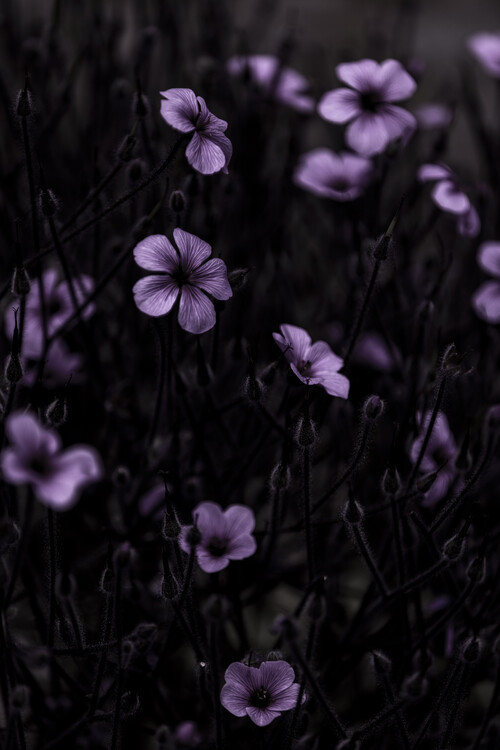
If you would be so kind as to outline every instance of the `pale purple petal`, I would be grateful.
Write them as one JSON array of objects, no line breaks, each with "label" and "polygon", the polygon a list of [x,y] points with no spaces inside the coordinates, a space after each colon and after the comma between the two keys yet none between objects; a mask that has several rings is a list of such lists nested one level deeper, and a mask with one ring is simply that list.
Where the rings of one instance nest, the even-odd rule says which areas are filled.
[{"label": "pale purple petal", "polygon": [[500,278],[500,242],[490,242],[481,243],[478,253],[478,263],[482,269],[488,273],[490,273],[494,276]]},{"label": "pale purple petal", "polygon": [[17,485],[35,481],[37,476],[30,470],[26,459],[15,450],[10,449],[4,449],[0,455],[0,465],[4,479],[9,483]]},{"label": "pale purple petal", "polygon": [[272,710],[269,708],[265,709],[252,707],[251,706],[246,708],[246,713],[256,725],[261,726],[265,726],[269,725],[272,721],[280,715],[279,711]]},{"label": "pale purple petal", "polygon": [[335,354],[333,352],[328,344],[323,341],[316,341],[310,348],[308,354],[308,360],[311,364],[312,368],[324,366],[333,371],[337,371],[341,369],[344,363],[342,358]]},{"label": "pale purple petal", "polygon": [[197,268],[190,274],[189,281],[190,284],[197,287],[210,294],[218,300],[228,300],[233,294],[232,289],[227,278],[227,271],[225,263],[220,259],[211,259]]},{"label": "pale purple petal", "polygon": [[201,534],[203,539],[210,537],[219,535],[221,531],[225,529],[224,514],[221,508],[218,504],[210,502],[202,502],[196,506],[192,513],[193,519],[196,520],[196,524]]},{"label": "pale purple petal", "polygon": [[195,132],[186,150],[186,157],[189,163],[194,169],[202,174],[213,174],[221,170],[226,173],[228,164],[232,154],[232,146],[230,140],[221,132],[216,132],[207,134]]},{"label": "pale purple petal", "polygon": [[443,498],[447,493],[452,483],[455,476],[455,470],[453,465],[447,465],[440,470],[436,478],[429,491],[425,495],[422,504],[425,508],[433,505]]},{"label": "pale purple petal", "polygon": [[194,93],[191,89],[174,88],[159,93],[166,98],[161,101],[161,115],[170,126],[181,132],[187,133],[195,130],[195,122],[199,112],[198,104]]},{"label": "pale purple petal", "polygon": [[245,506],[236,504],[228,507],[224,512],[224,519],[225,529],[228,536],[233,538],[242,535],[249,535],[255,527],[255,517],[253,511],[249,508]]},{"label": "pale purple petal", "polygon": [[450,125],[453,118],[453,112],[449,106],[442,104],[437,103],[433,104],[424,104],[414,110],[414,113],[419,127],[424,130],[428,130],[440,128],[445,128]]},{"label": "pale purple petal", "polygon": [[500,283],[495,281],[483,283],[474,294],[472,300],[472,304],[477,315],[488,323],[496,324],[500,323]]},{"label": "pale purple petal", "polygon": [[474,35],[468,39],[467,44],[469,49],[483,67],[485,71],[495,77],[500,77],[500,33],[483,32]]},{"label": "pale purple petal", "polygon": [[324,119],[331,122],[342,124],[349,121],[362,113],[359,94],[355,91],[345,88],[341,88],[325,93],[318,103],[318,113]]},{"label": "pale purple petal", "polygon": [[377,77],[380,66],[374,60],[368,59],[363,59],[358,61],[349,63],[343,63],[336,66],[336,73],[338,78],[353,88],[363,93],[372,90]]},{"label": "pale purple petal", "polygon": [[218,132],[223,132],[227,129],[228,125],[227,121],[220,119],[210,112],[203,97],[199,96],[197,98],[200,108],[200,112],[196,124],[197,130],[202,130],[206,134],[214,134]]},{"label": "pale purple petal", "polygon": [[255,538],[249,535],[247,536],[240,536],[235,538],[231,538],[228,543],[226,555],[227,559],[232,560],[240,560],[245,559],[253,555],[257,548],[257,544]]},{"label": "pale purple petal", "polygon": [[311,192],[316,195],[342,201],[352,200],[360,195],[372,171],[371,161],[358,156],[344,152],[337,154],[327,149],[318,148],[301,156],[293,177],[295,184]]},{"label": "pale purple petal", "polygon": [[180,301],[179,314],[179,325],[185,330],[194,334],[201,334],[213,328],[216,322],[216,316],[213,304],[205,294],[195,287],[185,285],[182,289]]},{"label": "pale purple petal", "polygon": [[415,92],[417,85],[414,79],[407,73],[399,62],[393,59],[389,59],[381,63],[377,80],[382,100],[388,102],[398,101],[409,98]]},{"label": "pale purple petal", "polygon": [[254,674],[258,672],[256,668],[248,666],[240,662],[234,662],[225,670],[224,678],[225,682],[240,685],[247,691],[248,696],[258,683],[254,680]]},{"label": "pale purple petal", "polygon": [[197,560],[200,567],[205,573],[213,573],[218,572],[226,568],[229,564],[229,558],[225,555],[217,557],[212,554],[201,546],[197,548],[196,554]]},{"label": "pale purple petal", "polygon": [[384,118],[384,124],[391,140],[401,138],[405,144],[416,129],[416,121],[414,116],[406,110],[400,107],[392,105],[383,105],[379,112]]},{"label": "pale purple petal", "polygon": [[310,374],[309,382],[311,385],[318,384],[323,386],[329,395],[336,396],[346,399],[348,398],[350,383],[347,377],[339,373],[323,370],[316,370]]},{"label": "pale purple petal", "polygon": [[211,254],[211,246],[200,238],[179,228],[175,228],[173,233],[174,239],[179,250],[182,269],[187,275],[200,266]]},{"label": "pale purple petal", "polygon": [[136,245],[133,252],[135,261],[139,266],[147,270],[156,271],[172,274],[179,266],[179,256],[166,236],[162,235],[150,235]]},{"label": "pale purple petal", "polygon": [[368,113],[363,113],[348,126],[346,133],[346,141],[348,145],[363,156],[371,156],[383,152],[390,140],[390,137],[386,127],[384,115]]},{"label": "pale purple petal", "polygon": [[423,164],[419,169],[417,173],[418,178],[421,182],[443,180],[448,180],[454,176],[452,170],[444,164]]},{"label": "pale purple petal", "polygon": [[168,276],[163,274],[156,276],[148,276],[138,281],[133,287],[134,299],[135,303],[139,310],[150,316],[157,317],[167,314],[172,308],[176,300],[179,293],[179,286]]},{"label": "pale purple petal", "polygon": [[311,338],[305,330],[299,327],[289,324],[282,324],[280,327],[281,334],[273,333],[273,338],[284,353],[288,361],[296,363],[305,360],[311,342]]},{"label": "pale purple petal", "polygon": [[457,215],[465,214],[470,208],[470,202],[468,197],[462,191],[458,189],[454,182],[449,180],[444,180],[437,183],[432,190],[431,196],[435,204],[443,210],[449,213]]},{"label": "pale purple petal", "polygon": [[17,454],[21,457],[29,457],[38,454],[42,449],[45,456],[55,454],[61,447],[61,440],[58,434],[54,431],[43,427],[32,413],[23,413],[18,411],[10,415],[7,419],[5,429],[6,435],[11,443],[15,446]]},{"label": "pale purple petal", "polygon": [[321,383],[320,379],[316,379],[312,378],[312,376],[301,373],[294,362],[290,362],[290,367],[292,371],[303,383],[307,385],[312,384],[319,384]]},{"label": "pale purple petal", "polygon": [[262,683],[269,691],[273,698],[272,707],[281,710],[281,708],[274,699],[276,694],[290,688],[295,678],[295,674],[293,668],[285,660],[278,660],[276,661],[269,661],[263,662],[260,666],[260,671],[262,675]]},{"label": "pale purple petal", "polygon": [[462,236],[472,238],[478,236],[481,228],[481,222],[478,214],[475,208],[471,205],[469,209],[466,213],[459,216],[457,220],[457,231]]},{"label": "pale purple petal", "polygon": [[[275,694],[273,692],[273,699],[272,708],[276,710],[285,711],[295,708],[299,697],[300,687],[299,683],[294,683],[282,691]],[[302,699],[302,704],[305,700],[305,694]]]}]

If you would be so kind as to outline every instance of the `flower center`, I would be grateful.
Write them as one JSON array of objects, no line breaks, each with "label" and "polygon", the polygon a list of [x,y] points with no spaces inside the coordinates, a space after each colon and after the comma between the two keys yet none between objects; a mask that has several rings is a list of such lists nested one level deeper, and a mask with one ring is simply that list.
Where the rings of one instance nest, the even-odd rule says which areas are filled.
[{"label": "flower center", "polygon": [[34,472],[42,476],[47,476],[50,472],[51,468],[49,459],[47,456],[39,455],[33,457],[30,463],[29,468]]},{"label": "flower center", "polygon": [[340,177],[333,178],[330,182],[329,185],[330,188],[339,192],[346,192],[350,186],[347,178],[338,176]]},{"label": "flower center", "polygon": [[311,362],[307,360],[303,360],[298,364],[297,368],[301,375],[305,377],[309,377],[310,373],[309,371],[311,366]]},{"label": "flower center", "polygon": [[62,305],[60,299],[56,297],[52,297],[54,298],[48,300],[47,312],[49,316],[54,316],[60,313],[62,309]]},{"label": "flower center", "polygon": [[360,94],[360,103],[362,110],[366,112],[375,113],[378,109],[380,103],[379,93],[374,91],[369,91]]},{"label": "flower center", "polygon": [[188,283],[189,278],[190,274],[183,270],[180,266],[172,273],[172,277],[179,287],[181,287]]},{"label": "flower center", "polygon": [[207,545],[207,549],[210,554],[214,557],[223,557],[227,550],[227,540],[218,538],[211,538]]},{"label": "flower center", "polygon": [[271,701],[271,696],[269,692],[266,688],[262,687],[255,690],[251,695],[249,700],[250,706],[263,709],[268,707]]}]

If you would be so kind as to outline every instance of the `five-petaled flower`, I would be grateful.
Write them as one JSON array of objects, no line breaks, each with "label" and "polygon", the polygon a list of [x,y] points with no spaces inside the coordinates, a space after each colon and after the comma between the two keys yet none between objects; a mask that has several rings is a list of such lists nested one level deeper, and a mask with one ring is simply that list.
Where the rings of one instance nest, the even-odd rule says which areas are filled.
[{"label": "five-petaled flower", "polygon": [[171,310],[180,294],[179,313],[178,320],[181,327],[188,332],[200,334],[209,330],[215,325],[216,317],[214,306],[207,294],[219,300],[228,300],[232,295],[232,290],[227,278],[226,264],[220,259],[208,259],[211,253],[211,246],[199,238],[181,229],[175,228],[173,234],[178,250],[171,243],[165,235],[151,235],[140,242],[134,249],[135,262],[145,269],[156,273],[141,279],[134,285],[133,290],[136,305],[142,312],[154,317],[165,315]]},{"label": "five-petaled flower", "polygon": [[318,112],[325,120],[340,124],[351,122],[346,132],[346,140],[349,146],[362,155],[369,156],[383,152],[389,143],[398,138],[406,139],[414,131],[416,124],[414,116],[404,109],[392,103],[409,98],[416,90],[416,82],[403,68],[398,61],[391,59],[386,60],[380,64],[370,59],[363,59],[355,62],[339,64],[336,68],[336,73],[339,79],[351,87],[335,89],[324,94],[318,105]]},{"label": "five-petaled flower", "polygon": [[7,418],[5,430],[11,445],[0,453],[0,465],[5,481],[14,485],[30,484],[36,498],[50,508],[60,511],[67,510],[76,503],[81,489],[88,484],[98,481],[104,475],[100,458],[92,447],[85,445],[77,445],[62,451],[61,440],[57,432],[42,425],[32,413],[15,412]]},{"label": "five-petaled flower", "polygon": [[[439,411],[435,420],[431,434],[420,465],[420,472],[426,475],[437,471],[437,477],[430,489],[425,496],[424,505],[432,505],[444,497],[448,491],[456,475],[454,460],[459,452],[446,416],[443,412]],[[418,414],[419,424],[419,433],[413,442],[410,449],[410,457],[412,462],[416,462],[421,450],[431,419],[431,411],[427,411],[422,419],[422,414]]]},{"label": "five-petaled flower", "polygon": [[478,263],[482,269],[496,278],[496,281],[489,281],[482,284],[473,296],[472,301],[473,308],[478,316],[489,323],[496,324],[500,323],[500,242],[485,242],[479,247],[478,256]]},{"label": "five-petaled flower", "polygon": [[288,361],[293,372],[303,383],[313,385],[317,384],[323,386],[330,395],[344,398],[348,397],[350,383],[346,376],[339,373],[343,365],[343,359],[336,355],[325,341],[318,341],[311,345],[311,338],[305,330],[299,327],[288,324],[281,324],[280,329],[281,333],[273,333],[273,337]]},{"label": "five-petaled flower", "polygon": [[186,526],[182,528],[178,543],[185,552],[190,553],[194,544],[198,563],[203,570],[208,573],[217,572],[227,567],[230,561],[244,559],[254,554],[256,550],[256,541],[252,534],[255,524],[255,517],[251,509],[241,505],[231,505],[224,512],[218,504],[210,502],[202,502],[194,509],[193,516],[196,526]]},{"label": "five-petaled flower", "polygon": [[227,71],[234,76],[248,74],[251,80],[257,84],[265,93],[271,95],[279,102],[300,112],[307,113],[314,109],[314,99],[303,92],[309,88],[308,80],[295,70],[281,65],[277,57],[269,55],[238,55],[230,58],[226,64]]},{"label": "five-petaled flower", "polygon": [[212,114],[208,109],[203,98],[195,95],[191,89],[179,88],[172,88],[159,93],[164,97],[161,103],[161,115],[170,126],[183,133],[194,133],[186,149],[186,157],[190,165],[197,171],[203,174],[211,174],[221,171],[228,173],[227,167],[232,155],[232,146],[231,142],[224,133],[228,127],[228,123]]},{"label": "five-petaled flower", "polygon": [[318,148],[302,155],[293,175],[294,183],[320,197],[324,197],[343,202],[353,200],[361,194],[368,181],[372,171],[372,164],[370,160],[360,156],[346,152],[337,153],[325,148]]},{"label": "five-petaled flower", "polygon": [[470,51],[476,58],[482,66],[485,71],[496,78],[500,78],[500,33],[485,32],[481,32],[470,37],[467,42],[468,47]]},{"label": "five-petaled flower", "polygon": [[[261,727],[269,724],[283,712],[295,708],[299,697],[300,689],[299,684],[294,682],[295,676],[293,668],[284,660],[262,662],[259,668],[247,666],[239,662],[232,663],[225,672],[225,683],[221,692],[221,702],[224,707],[235,716],[242,717],[248,715],[254,723]],[[304,695],[302,701],[306,700]]]}]

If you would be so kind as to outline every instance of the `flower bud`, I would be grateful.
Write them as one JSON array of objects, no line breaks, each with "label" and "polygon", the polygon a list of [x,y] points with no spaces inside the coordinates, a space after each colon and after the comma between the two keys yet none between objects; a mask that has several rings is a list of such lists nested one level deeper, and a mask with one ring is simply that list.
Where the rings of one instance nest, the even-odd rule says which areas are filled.
[{"label": "flower bud", "polygon": [[351,493],[349,493],[349,497],[347,502],[344,507],[342,515],[345,522],[351,525],[355,525],[360,523],[363,517],[364,513],[362,508],[358,502],[356,501]]},{"label": "flower bud", "polygon": [[174,747],[172,735],[169,729],[166,725],[161,725],[157,730],[154,737],[155,746],[156,750],[169,750]]},{"label": "flower bud", "polygon": [[28,275],[23,265],[15,268],[12,279],[11,290],[14,295],[21,297],[28,295],[30,291],[31,287],[31,283]]},{"label": "flower bud", "polygon": [[181,190],[174,190],[170,196],[170,208],[174,213],[179,214],[183,212],[186,204],[186,200],[184,194]]},{"label": "flower bud", "polygon": [[465,541],[463,535],[459,534],[456,534],[444,543],[442,550],[443,556],[447,559],[451,561],[456,561],[463,555]]},{"label": "flower bud", "polygon": [[140,701],[139,697],[135,692],[131,691],[126,691],[121,698],[121,710],[125,716],[131,716],[137,713],[140,707]]},{"label": "flower bud", "polygon": [[484,580],[486,572],[486,566],[484,557],[478,556],[473,559],[467,568],[466,573],[467,576],[472,583],[476,584],[480,583]]},{"label": "flower bud", "polygon": [[384,408],[384,403],[378,395],[372,395],[366,400],[363,406],[363,413],[365,418],[371,420],[376,420],[382,415]]},{"label": "flower bud", "polygon": [[273,650],[268,652],[266,659],[268,661],[279,661],[284,659],[283,655],[281,651],[277,650]]},{"label": "flower bud", "polygon": [[289,467],[282,462],[279,462],[273,469],[270,476],[269,482],[272,490],[285,489],[289,487],[291,480],[291,472]]},{"label": "flower bud", "polygon": [[139,181],[142,177],[146,168],[142,159],[137,158],[132,160],[131,160],[128,166],[127,173],[128,178],[130,182],[135,182]]},{"label": "flower bud", "polygon": [[173,600],[178,596],[179,592],[179,585],[177,579],[172,573],[168,573],[163,576],[162,581],[162,585],[161,589],[163,598],[169,600]]},{"label": "flower bud", "polygon": [[20,90],[17,98],[16,109],[16,113],[18,117],[27,117],[31,114],[32,110],[32,101],[31,94],[26,87]]},{"label": "flower bud", "polygon": [[462,644],[461,651],[461,656],[463,660],[467,663],[471,664],[477,662],[480,657],[482,649],[482,642],[478,638],[474,637],[470,637]]},{"label": "flower bud", "polygon": [[57,209],[57,205],[54,194],[51,190],[46,188],[42,188],[40,192],[40,206],[42,213],[46,218],[50,218],[56,213]]},{"label": "flower bud", "polygon": [[316,431],[314,423],[307,413],[305,416],[300,418],[296,427],[296,440],[298,444],[304,447],[312,445],[316,439]]},{"label": "flower bud", "polygon": [[174,509],[169,510],[171,511],[166,511],[164,516],[162,530],[162,534],[165,539],[170,540],[176,540],[179,536],[181,531],[181,527]]},{"label": "flower bud", "polygon": [[22,364],[19,355],[13,352],[8,356],[6,363],[5,370],[5,376],[7,381],[12,384],[17,383],[23,378],[24,372]]},{"label": "flower bud", "polygon": [[114,470],[111,477],[112,481],[114,485],[117,489],[124,489],[130,486],[131,482],[131,475],[129,469],[123,465],[118,465]]},{"label": "flower bud", "polygon": [[263,391],[262,383],[255,375],[253,372],[253,376],[249,375],[245,378],[244,383],[244,392],[246,397],[251,401],[260,401],[262,397]]},{"label": "flower bud", "polygon": [[235,269],[228,273],[228,280],[233,292],[237,292],[245,286],[248,274],[249,274],[250,270],[245,268],[239,268]]},{"label": "flower bud", "polygon": [[388,467],[385,472],[382,479],[382,489],[385,494],[390,495],[396,495],[400,490],[402,486],[400,475],[395,467]]},{"label": "flower bud", "polygon": [[58,427],[67,421],[67,403],[66,398],[57,398],[47,407],[45,416],[47,423],[51,426]]}]

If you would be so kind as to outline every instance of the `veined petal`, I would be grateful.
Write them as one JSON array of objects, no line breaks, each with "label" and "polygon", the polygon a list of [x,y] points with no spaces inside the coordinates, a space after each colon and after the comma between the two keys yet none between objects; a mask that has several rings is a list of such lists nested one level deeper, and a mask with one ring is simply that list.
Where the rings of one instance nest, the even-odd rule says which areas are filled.
[{"label": "veined petal", "polygon": [[203,539],[220,534],[225,527],[224,514],[221,508],[218,504],[210,502],[202,502],[196,506],[193,511],[192,515],[201,534]]},{"label": "veined petal", "polygon": [[191,333],[198,334],[204,333],[214,327],[216,320],[215,310],[213,304],[205,294],[195,287],[185,285],[182,289],[179,311],[179,325],[185,330]]},{"label": "veined petal", "polygon": [[158,317],[167,314],[172,308],[176,300],[179,293],[179,287],[170,276],[163,274],[156,276],[148,276],[138,281],[133,287],[134,299],[136,306],[144,313],[153,317]]},{"label": "veined petal", "polygon": [[195,94],[191,89],[174,88],[159,93],[166,98],[161,101],[161,115],[170,126],[181,132],[187,133],[195,130],[195,121],[199,114],[199,109]]},{"label": "veined petal", "polygon": [[250,706],[246,708],[246,713],[256,725],[261,726],[265,726],[269,725],[272,721],[280,715],[280,712],[269,709],[258,708]]},{"label": "veined petal", "polygon": [[133,252],[135,261],[139,266],[147,270],[156,271],[172,274],[179,266],[179,256],[166,236],[157,234],[148,236],[136,245]]},{"label": "veined petal", "polygon": [[213,174],[221,170],[227,173],[227,165],[231,157],[232,151],[232,146],[230,141],[223,133],[219,132],[210,133],[196,132],[193,136],[186,150],[186,157],[188,162],[194,169],[202,174]]},{"label": "veined petal", "polygon": [[189,274],[200,266],[210,255],[212,250],[210,245],[198,237],[179,228],[175,228],[173,233],[174,239],[179,250],[181,263],[181,267],[184,273]]},{"label": "veined petal", "polygon": [[415,92],[417,85],[415,81],[397,60],[389,59],[381,63],[378,79],[378,83],[382,99],[388,102],[397,101],[409,98]]},{"label": "veined petal", "polygon": [[330,370],[316,368],[311,370],[311,375],[309,379],[309,384],[317,384],[323,386],[329,395],[340,397],[345,399],[348,398],[350,383],[347,377],[337,372],[333,372]]},{"label": "veined petal", "polygon": [[472,304],[477,315],[488,323],[495,324],[500,323],[500,283],[495,281],[487,282],[480,286],[473,296],[472,300]]},{"label": "veined petal", "polygon": [[421,182],[443,180],[448,180],[453,178],[453,173],[450,168],[443,164],[431,164],[423,164],[419,169],[417,174],[418,178]]},{"label": "veined petal", "polygon": [[282,324],[280,327],[281,334],[273,333],[273,338],[284,353],[288,361],[296,363],[306,360],[309,348],[311,342],[311,338],[305,329],[289,324]]},{"label": "veined petal", "polygon": [[255,527],[255,517],[253,511],[248,507],[241,505],[230,505],[224,512],[224,523],[227,535],[232,538],[243,534],[248,535],[252,532]]},{"label": "veined petal", "polygon": [[317,341],[309,348],[308,359],[312,367],[321,367],[322,365],[335,372],[341,369],[344,363],[343,359],[334,353],[329,345],[323,341]]},{"label": "veined petal", "polygon": [[[274,697],[272,707],[276,709],[276,710],[285,711],[295,708],[298,700],[300,690],[300,686],[298,683],[294,683],[284,690],[272,696]],[[305,700],[305,694],[302,698],[302,704]]]},{"label": "veined petal", "polygon": [[190,274],[189,281],[190,284],[197,287],[210,294],[218,300],[228,300],[233,294],[232,289],[227,278],[227,272],[225,264],[221,259],[211,259],[201,265]]},{"label": "veined petal", "polygon": [[408,140],[415,130],[417,125],[415,117],[408,111],[400,107],[392,105],[385,105],[379,110],[379,114],[384,117],[384,124],[391,140],[398,138],[403,138],[403,140]]},{"label": "veined petal", "polygon": [[346,133],[346,140],[349,146],[363,156],[371,156],[383,152],[390,140],[389,134],[385,125],[385,120],[383,116],[378,114],[363,113],[352,122],[348,127]]},{"label": "veined petal", "polygon": [[241,536],[229,541],[226,555],[229,560],[240,560],[245,559],[253,555],[257,548],[257,544],[255,538],[249,535],[247,536]]},{"label": "veined petal", "polygon": [[318,114],[324,119],[331,122],[342,124],[349,121],[362,113],[359,94],[355,90],[344,88],[339,88],[332,91],[325,93],[318,103]]},{"label": "veined petal", "polygon": [[217,117],[211,112],[209,110],[203,97],[198,96],[197,98],[200,108],[200,113],[196,124],[198,129],[203,129],[204,133],[223,132],[228,128],[228,122]]},{"label": "veined petal", "polygon": [[[278,693],[290,688],[295,678],[295,674],[293,669],[289,663],[283,660],[263,662],[260,666],[260,671],[263,675],[262,679],[262,683],[268,690],[273,697]],[[280,706],[275,705],[273,700],[273,706],[282,711]]]}]

